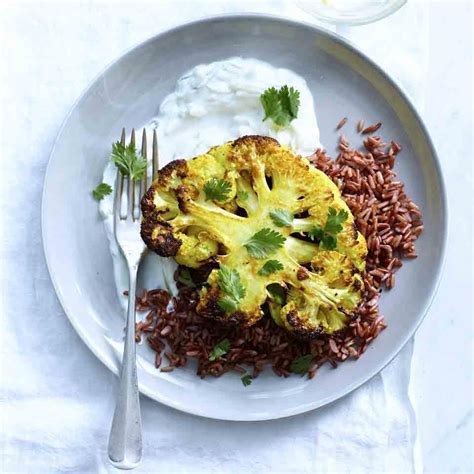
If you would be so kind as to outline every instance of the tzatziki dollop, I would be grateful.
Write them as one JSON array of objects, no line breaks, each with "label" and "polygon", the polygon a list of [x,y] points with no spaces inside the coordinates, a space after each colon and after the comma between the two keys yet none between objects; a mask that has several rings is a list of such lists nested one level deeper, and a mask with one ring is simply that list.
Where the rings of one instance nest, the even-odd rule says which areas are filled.
[{"label": "tzatziki dollop", "polygon": [[[306,156],[312,154],[321,145],[312,95],[304,79],[289,69],[278,68],[257,59],[234,57],[222,61],[198,65],[183,75],[177,82],[175,91],[165,97],[159,108],[159,113],[144,127],[149,135],[156,128],[159,144],[160,168],[174,159],[186,159],[205,152],[212,147],[245,135],[260,135],[271,136],[297,153]],[[275,126],[271,119],[263,120],[264,115],[259,96],[269,87],[279,88],[285,85],[296,88],[300,94],[300,106],[297,117],[285,128]],[[172,292],[176,292],[173,276],[176,266],[172,259],[165,259],[148,252],[140,270],[140,281],[142,286],[150,288],[165,288]],[[100,212],[104,220],[114,266],[114,274],[120,300],[125,307],[127,300],[122,293],[128,286],[128,273],[125,262],[117,246],[113,232],[113,195],[108,195],[100,203]],[[117,168],[110,162],[104,172],[103,181],[113,186]]]}]

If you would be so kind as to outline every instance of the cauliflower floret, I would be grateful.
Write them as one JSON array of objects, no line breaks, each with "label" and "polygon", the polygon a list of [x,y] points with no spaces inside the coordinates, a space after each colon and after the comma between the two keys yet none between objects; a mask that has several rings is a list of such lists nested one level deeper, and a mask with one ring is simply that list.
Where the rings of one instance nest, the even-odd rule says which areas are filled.
[{"label": "cauliflower floret", "polygon": [[[360,301],[361,279],[359,275],[355,275],[351,285],[341,288],[335,288],[327,285],[322,279],[317,276],[310,275],[300,286],[293,287],[289,290],[286,303],[280,310],[277,323],[301,335],[324,333],[332,333],[345,327],[348,315],[354,311]],[[275,307],[272,314],[276,313]]]},{"label": "cauliflower floret", "polygon": [[202,235],[188,236],[182,233],[177,233],[178,237],[182,242],[182,243],[175,258],[178,264],[192,268],[197,268],[203,265],[211,257],[216,255],[218,251],[218,243],[202,233]]},{"label": "cauliflower floret", "polygon": [[[367,250],[365,239],[355,228],[353,217],[335,185],[325,174],[311,166],[307,160],[296,155],[270,137],[248,136],[212,149],[205,154],[188,161],[178,160],[163,168],[142,201],[143,216],[142,237],[150,248],[163,256],[173,256],[181,265],[196,268],[210,261],[219,266],[211,271],[206,283],[200,290],[197,310],[201,315],[221,321],[244,325],[252,325],[263,316],[262,306],[267,302],[275,322],[298,335],[310,337],[323,333],[331,333],[344,327],[361,299],[362,281],[359,273],[364,269]],[[328,245],[322,240],[330,214],[345,216],[337,223],[337,237],[333,229]],[[274,288],[279,288],[279,297],[275,297]],[[275,218],[275,212],[283,217]]]}]

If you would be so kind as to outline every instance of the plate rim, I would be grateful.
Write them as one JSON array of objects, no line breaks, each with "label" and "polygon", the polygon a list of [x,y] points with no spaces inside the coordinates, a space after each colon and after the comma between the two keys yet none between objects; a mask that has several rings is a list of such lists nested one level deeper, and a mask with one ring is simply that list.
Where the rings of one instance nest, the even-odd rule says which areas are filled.
[{"label": "plate rim", "polygon": [[171,399],[163,397],[139,384],[139,389],[142,394],[155,401],[182,412],[206,418],[228,421],[263,421],[286,418],[308,412],[331,404],[343,398],[372,379],[393,361],[414,335],[425,318],[439,288],[446,260],[446,250],[449,228],[448,204],[445,180],[439,157],[425,123],[411,99],[401,86],[380,66],[349,40],[321,26],[268,13],[244,13],[234,12],[207,16],[169,28],[137,43],[116,57],[94,76],[70,108],[60,127],[50,152],[45,172],[41,201],[41,241],[49,276],[57,297],[66,316],[81,340],[102,363],[117,376],[120,369],[91,342],[66,302],[48,256],[51,251],[45,235],[47,216],[47,195],[52,165],[57,147],[72,114],[98,80],[124,58],[140,48],[165,36],[195,26],[204,25],[215,22],[240,20],[259,21],[266,21],[314,31],[339,45],[348,49],[354,54],[367,63],[399,94],[414,117],[424,136],[424,140],[433,157],[433,162],[439,183],[443,234],[440,252],[440,263],[437,268],[432,289],[416,323],[413,327],[387,356],[385,362],[371,371],[359,381],[350,383],[342,390],[325,399],[296,406],[290,410],[272,415],[260,415],[255,413],[224,416],[220,415],[213,415],[190,406],[183,406]]}]

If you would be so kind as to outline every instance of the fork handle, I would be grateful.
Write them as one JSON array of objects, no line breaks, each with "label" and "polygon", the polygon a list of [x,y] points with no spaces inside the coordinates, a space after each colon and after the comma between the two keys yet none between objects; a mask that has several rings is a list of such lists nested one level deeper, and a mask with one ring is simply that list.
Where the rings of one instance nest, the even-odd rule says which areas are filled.
[{"label": "fork handle", "polygon": [[138,266],[129,266],[129,287],[127,321],[122,366],[120,374],[119,389],[109,438],[108,451],[109,460],[117,469],[133,469],[140,463],[142,455],[142,431],[136,361],[135,319],[136,282]]}]

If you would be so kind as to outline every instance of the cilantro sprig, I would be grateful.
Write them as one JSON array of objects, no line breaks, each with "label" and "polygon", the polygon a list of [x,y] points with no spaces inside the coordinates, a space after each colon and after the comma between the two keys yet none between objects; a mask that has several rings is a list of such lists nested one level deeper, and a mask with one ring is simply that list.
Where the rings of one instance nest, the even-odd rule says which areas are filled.
[{"label": "cilantro sprig", "polygon": [[269,214],[274,224],[279,227],[291,226],[292,223],[294,218],[293,214],[289,211],[284,209],[276,209],[272,211]]},{"label": "cilantro sprig", "polygon": [[342,224],[348,219],[349,215],[347,211],[341,209],[338,213],[334,208],[330,207],[328,211],[327,221],[324,227],[316,226],[311,229],[308,233],[308,236],[313,240],[319,241],[321,248],[328,250],[333,250],[337,248],[337,234],[342,231],[343,227]]},{"label": "cilantro sprig", "polygon": [[260,99],[265,114],[263,118],[264,122],[267,118],[271,118],[276,125],[284,127],[289,125],[291,121],[297,117],[300,104],[300,95],[299,91],[286,85],[277,90],[275,87],[271,87],[265,90],[263,94],[261,94]]},{"label": "cilantro sprig", "polygon": [[209,361],[215,361],[219,359],[228,352],[231,346],[231,344],[229,340],[228,339],[224,339],[215,345],[209,354],[209,358],[208,356]]},{"label": "cilantro sprig", "polygon": [[112,187],[108,184],[103,182],[96,186],[96,187],[92,192],[93,197],[97,200],[102,200],[105,196],[110,194],[111,192],[112,194]]},{"label": "cilantro sprig", "polygon": [[268,260],[261,268],[258,272],[259,275],[263,276],[267,276],[283,269],[284,268],[281,262],[277,260]]},{"label": "cilantro sprig", "polygon": [[314,356],[311,354],[306,354],[308,355],[301,356],[293,360],[293,361],[290,366],[290,370],[294,373],[296,374],[303,375],[308,372],[311,362]]},{"label": "cilantro sprig", "polygon": [[218,301],[218,305],[223,311],[230,312],[234,312],[238,310],[240,300],[244,298],[246,291],[240,280],[240,276],[237,270],[221,265],[217,275],[217,282],[220,289],[223,294]]},{"label": "cilantro sprig", "polygon": [[251,375],[250,374],[246,374],[241,377],[242,384],[246,387],[250,385],[251,385],[253,380]]},{"label": "cilantro sprig", "polygon": [[283,235],[276,231],[268,228],[264,228],[252,236],[244,245],[246,247],[247,251],[250,256],[258,259],[262,259],[266,258],[281,247],[282,247],[286,239]]},{"label": "cilantro sprig", "polygon": [[219,178],[213,177],[206,182],[204,186],[204,191],[206,196],[206,200],[215,200],[221,202],[225,201],[230,193],[232,188],[231,183],[225,180]]},{"label": "cilantro sprig", "polygon": [[147,163],[145,159],[137,154],[135,147],[132,143],[126,146],[119,142],[115,142],[112,146],[111,158],[123,176],[127,176],[134,180],[141,180],[147,168]]}]

